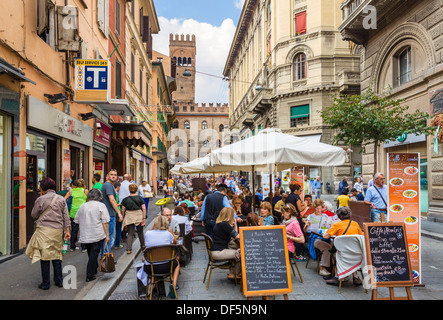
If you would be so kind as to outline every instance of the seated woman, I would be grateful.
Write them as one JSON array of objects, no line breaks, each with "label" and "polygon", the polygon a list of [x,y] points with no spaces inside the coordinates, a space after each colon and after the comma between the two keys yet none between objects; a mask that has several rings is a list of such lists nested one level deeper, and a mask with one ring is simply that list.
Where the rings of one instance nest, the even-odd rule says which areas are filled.
[{"label": "seated woman", "polygon": [[269,226],[274,225],[274,218],[272,214],[272,207],[270,203],[266,201],[265,201],[261,203],[260,208],[260,218],[263,218],[263,225],[265,226]]},{"label": "seated woman", "polygon": [[185,224],[185,234],[187,234],[192,231],[192,227],[190,223],[190,221],[186,215],[185,210],[182,205],[175,207],[173,214],[171,218],[170,226],[171,230],[175,233],[178,234],[180,233],[180,229],[179,225],[183,223]]},{"label": "seated woman", "polygon": [[239,249],[232,249],[228,248],[229,245],[232,238],[239,241],[239,235],[237,231],[231,226],[235,224],[234,209],[229,207],[224,207],[220,212],[213,230],[213,240],[212,255],[215,260],[235,260],[235,270],[231,270],[230,274],[228,276],[229,279],[234,279],[236,273],[237,278],[241,278],[241,274],[240,255]]},{"label": "seated woman", "polygon": [[[334,236],[349,235],[364,235],[358,223],[354,221],[350,220],[351,216],[351,211],[349,207],[341,207],[336,212],[337,216],[340,221],[335,222],[323,235],[323,238],[328,239]],[[358,278],[357,272],[353,272],[353,285],[362,285],[362,280]],[[326,281],[327,284],[338,285],[339,281],[337,277],[335,277]]]},{"label": "seated woman", "polygon": [[[313,207],[315,210],[315,212],[307,217],[304,228],[304,232],[320,234],[325,228],[330,218],[326,214],[322,213],[324,205],[324,201],[320,199],[316,199],[313,203]],[[320,269],[319,274],[323,276],[328,276],[332,274],[325,269],[330,267],[330,258],[331,258],[329,250],[333,247],[329,240],[325,241],[322,237],[311,237],[310,241],[314,241],[314,248],[316,248],[322,252],[322,257],[320,263]]]},{"label": "seated woman", "polygon": [[[288,249],[290,258],[294,258],[295,250],[295,246],[298,244],[303,245],[305,242],[305,238],[297,218],[297,213],[295,208],[292,204],[288,204],[282,207],[282,212],[283,220],[282,224],[286,226],[286,230],[288,241]],[[298,254],[297,257],[297,261],[300,261]]]},{"label": "seated woman", "polygon": [[[145,247],[148,248],[156,246],[167,245],[172,244],[176,244],[176,239],[174,235],[169,231],[169,224],[167,218],[164,216],[160,215],[155,218],[152,230],[147,230],[144,237],[145,239]],[[154,273],[157,274],[167,273],[170,272],[170,263],[163,263],[153,264]],[[180,268],[178,260],[174,260],[173,265],[173,284],[177,291],[178,288],[177,283]],[[151,274],[151,266],[148,261],[144,261],[144,270],[147,274]],[[171,298],[175,298],[174,288],[173,288],[171,283],[170,288],[170,292],[169,294]]]}]

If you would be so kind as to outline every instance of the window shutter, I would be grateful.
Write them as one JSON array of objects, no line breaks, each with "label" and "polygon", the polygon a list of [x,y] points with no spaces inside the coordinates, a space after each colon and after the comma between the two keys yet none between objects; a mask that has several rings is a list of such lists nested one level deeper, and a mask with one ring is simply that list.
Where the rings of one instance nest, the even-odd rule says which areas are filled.
[{"label": "window shutter", "polygon": [[296,33],[298,34],[302,34],[306,33],[307,28],[306,27],[306,12],[302,12],[298,14],[296,14]]},{"label": "window shutter", "polygon": [[146,43],[149,41],[149,16],[143,16],[143,25],[142,36],[142,40],[145,44]]},{"label": "window shutter", "polygon": [[48,20],[47,9],[48,11],[47,4],[47,0],[38,0],[37,7],[38,18],[37,27],[37,31],[38,35],[40,35],[47,29],[48,25]]},{"label": "window shutter", "polygon": [[97,22],[101,31],[104,32],[105,20],[105,0],[97,0]]}]

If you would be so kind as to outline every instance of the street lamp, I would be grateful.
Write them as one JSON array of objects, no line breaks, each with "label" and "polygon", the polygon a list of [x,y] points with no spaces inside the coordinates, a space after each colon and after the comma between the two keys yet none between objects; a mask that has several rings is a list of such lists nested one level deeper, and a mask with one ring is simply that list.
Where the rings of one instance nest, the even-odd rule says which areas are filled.
[{"label": "street lamp", "polygon": [[271,88],[266,88],[261,85],[257,85],[255,89],[256,91],[271,90],[273,89]]}]

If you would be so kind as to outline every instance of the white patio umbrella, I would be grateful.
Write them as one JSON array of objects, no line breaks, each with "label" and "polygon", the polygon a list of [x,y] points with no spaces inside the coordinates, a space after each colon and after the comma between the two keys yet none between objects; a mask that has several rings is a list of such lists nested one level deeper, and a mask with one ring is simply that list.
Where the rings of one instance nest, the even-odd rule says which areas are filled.
[{"label": "white patio umbrella", "polygon": [[211,167],[215,167],[220,166],[224,168],[230,168],[231,171],[240,170],[248,171],[252,169],[267,171],[270,164],[276,166],[277,171],[285,170],[297,165],[322,166],[339,166],[344,164],[346,160],[346,151],[342,148],[322,143],[318,143],[308,139],[287,134],[282,133],[280,129],[267,128],[254,136],[223,147],[210,153],[210,161]]}]

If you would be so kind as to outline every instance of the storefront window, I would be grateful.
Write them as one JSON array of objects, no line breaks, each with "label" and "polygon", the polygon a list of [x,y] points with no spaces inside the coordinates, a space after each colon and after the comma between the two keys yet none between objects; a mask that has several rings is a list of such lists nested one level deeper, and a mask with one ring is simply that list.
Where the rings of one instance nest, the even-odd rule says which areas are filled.
[{"label": "storefront window", "polygon": [[10,186],[10,161],[8,161],[10,154],[8,151],[9,149],[9,143],[10,139],[8,122],[8,118],[0,114],[0,256],[7,253],[8,235],[7,229],[8,227],[8,214],[10,210],[8,203],[9,196],[8,193],[8,186]]},{"label": "storefront window", "polygon": [[420,191],[420,196],[421,212],[427,213],[428,209],[428,181],[427,170],[428,168],[427,159],[421,159],[420,164],[420,186],[421,190]]}]

